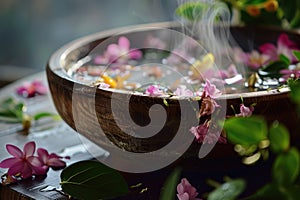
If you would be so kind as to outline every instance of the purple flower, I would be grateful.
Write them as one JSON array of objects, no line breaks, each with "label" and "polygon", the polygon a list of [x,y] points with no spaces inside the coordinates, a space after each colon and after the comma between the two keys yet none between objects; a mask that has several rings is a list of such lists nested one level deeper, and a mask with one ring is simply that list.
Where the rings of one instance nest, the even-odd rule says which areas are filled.
[{"label": "purple flower", "polygon": [[142,53],[140,50],[134,49],[130,49],[130,41],[125,37],[123,36],[119,38],[118,43],[119,44],[110,44],[107,48],[103,55],[96,56],[94,60],[95,64],[103,64],[116,63],[114,62],[121,63],[125,63],[130,59],[136,60],[141,58],[142,57]]},{"label": "purple flower", "polygon": [[205,96],[209,96],[214,99],[220,97],[222,93],[221,92],[221,91],[217,89],[215,85],[210,83],[211,82],[207,79],[206,78],[206,82],[204,86],[203,90],[205,94]]},{"label": "purple flower", "polygon": [[[0,164],[0,168],[8,168],[7,177],[7,181],[6,179],[7,184],[12,183],[16,181],[15,177],[20,177],[24,179],[31,177],[33,175],[45,175],[50,167],[57,169],[64,168],[67,164],[63,161],[59,159],[63,158],[53,153],[49,154],[45,149],[41,148],[37,150],[39,156],[34,156],[36,145],[33,141],[25,144],[22,152],[19,148],[13,145],[9,144],[5,145],[7,150],[13,157],[3,160]],[[69,159],[69,156],[64,158]]]},{"label": "purple flower", "polygon": [[36,80],[32,82],[24,82],[23,85],[17,88],[16,91],[17,94],[27,98],[33,97],[37,95],[44,95],[46,94],[48,90],[46,86],[44,86],[44,84],[40,81]]},{"label": "purple flower", "polygon": [[163,95],[164,94],[162,90],[159,89],[159,86],[155,85],[151,85],[147,88],[145,93],[150,96],[154,96],[154,97]]},{"label": "purple flower", "polygon": [[187,86],[180,86],[182,87],[178,87],[174,93],[176,96],[186,97],[190,97],[193,96],[193,92],[190,90],[185,87]]},{"label": "purple flower", "polygon": [[259,50],[264,54],[269,56],[271,61],[276,61],[278,60],[280,55],[282,54],[289,58],[292,62],[298,61],[297,60],[293,54],[292,51],[298,49],[297,44],[291,41],[286,34],[281,34],[278,39],[277,42],[277,46],[273,45],[275,44],[268,43],[264,44],[259,47]]},{"label": "purple flower", "polygon": [[247,117],[251,116],[253,111],[254,111],[254,107],[253,106],[247,107],[243,104],[241,104],[240,107],[240,113],[235,115],[238,117]]},{"label": "purple flower", "polygon": [[8,176],[19,176],[25,179],[30,177],[37,172],[39,172],[43,170],[42,168],[42,164],[39,159],[38,157],[34,156],[33,155],[35,151],[35,143],[33,142],[29,142],[24,145],[23,152],[17,147],[13,145],[7,144],[6,147],[7,150],[13,157],[3,160],[0,164],[0,168],[8,168],[8,173],[7,171]]},{"label": "purple flower", "polygon": [[66,163],[60,159],[64,158],[62,157],[61,157],[54,153],[49,154],[47,150],[43,148],[38,148],[40,149],[37,149],[38,156],[43,166],[42,166],[45,171],[48,171],[49,167],[51,167],[55,169],[60,169],[66,167]]},{"label": "purple flower", "polygon": [[195,197],[199,194],[198,193],[195,187],[192,186],[186,178],[183,178],[179,184],[177,186],[177,196],[179,200],[201,200],[198,198]]}]

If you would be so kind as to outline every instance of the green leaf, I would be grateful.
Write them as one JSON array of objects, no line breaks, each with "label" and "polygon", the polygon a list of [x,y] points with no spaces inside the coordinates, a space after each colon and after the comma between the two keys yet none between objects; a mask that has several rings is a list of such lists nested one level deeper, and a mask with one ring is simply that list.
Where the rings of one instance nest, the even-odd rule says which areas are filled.
[{"label": "green leaf", "polygon": [[103,199],[110,198],[122,195],[128,193],[128,186],[123,177],[115,170],[108,167],[97,161],[82,161],[71,165],[63,170],[61,174],[61,186],[63,191],[68,194],[75,198],[84,200]]},{"label": "green leaf", "polygon": [[290,94],[290,98],[293,99],[291,100],[298,104],[299,107],[300,105],[300,79],[296,79],[298,80],[290,80],[288,83],[289,86],[291,90]]},{"label": "green leaf", "polygon": [[296,57],[299,62],[300,60],[300,51],[294,50],[292,51],[294,56]]},{"label": "green leaf", "polygon": [[290,145],[290,136],[288,131],[285,126],[282,125],[277,122],[274,122],[271,127],[269,131],[269,137],[271,150],[276,153],[287,151]]},{"label": "green leaf", "polygon": [[244,191],[246,184],[246,182],[242,179],[234,179],[236,180],[231,180],[223,184],[210,193],[208,197],[208,200],[233,200],[237,197]]},{"label": "green leaf", "polygon": [[292,0],[287,3],[286,1],[279,1],[279,6],[282,10],[284,14],[284,16],[289,22],[293,20],[295,16],[297,9],[297,2],[296,0]]},{"label": "green leaf", "polygon": [[179,6],[175,11],[178,16],[183,17],[187,19],[192,21],[197,20],[199,20],[204,11],[208,8],[208,4],[200,2],[188,2]]},{"label": "green leaf", "polygon": [[282,153],[277,157],[273,165],[272,170],[272,176],[274,181],[279,185],[287,186],[292,185],[297,178],[299,174],[300,159],[298,150],[295,148],[291,148],[288,152]]},{"label": "green leaf", "polygon": [[285,55],[284,54],[280,54],[279,58],[280,60],[281,61],[282,61],[289,66],[291,62],[289,58]]},{"label": "green leaf", "polygon": [[176,168],[169,176],[164,184],[163,188],[162,188],[160,196],[160,200],[175,200],[176,188],[179,182],[179,178],[180,176],[181,170],[180,168]]},{"label": "green leaf", "polygon": [[267,72],[267,76],[273,78],[278,78],[282,76],[280,73],[280,70],[287,69],[289,67],[289,63],[288,65],[285,61],[280,60],[280,61],[273,62],[268,65],[262,69],[263,72]]},{"label": "green leaf", "polygon": [[42,112],[35,114],[33,118],[35,120],[39,120],[46,117],[50,117],[54,119],[54,120],[58,120],[61,119],[60,116],[54,113],[45,112]]},{"label": "green leaf", "polygon": [[261,188],[251,196],[248,197],[243,199],[244,200],[252,200],[271,199],[283,199],[294,200],[298,200],[300,195],[300,189],[299,185],[295,185],[287,187],[280,187],[277,185],[273,183],[269,183],[271,184],[267,184]]},{"label": "green leaf", "polygon": [[224,124],[224,130],[226,131],[227,139],[231,142],[235,144],[248,145],[258,144],[261,141],[267,138],[267,125],[264,119],[260,117],[256,116],[253,116],[249,117],[245,117],[247,118],[239,117],[233,117],[226,120]]}]

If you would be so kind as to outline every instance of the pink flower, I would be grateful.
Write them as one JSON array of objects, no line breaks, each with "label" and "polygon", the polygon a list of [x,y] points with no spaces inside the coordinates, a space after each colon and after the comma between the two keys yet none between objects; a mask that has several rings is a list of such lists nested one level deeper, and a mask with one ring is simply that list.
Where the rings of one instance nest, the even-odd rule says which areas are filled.
[{"label": "pink flower", "polygon": [[235,65],[233,64],[231,64],[228,68],[227,70],[219,70],[220,77],[223,79],[225,79],[233,77],[239,74],[238,73],[238,72]]},{"label": "pink flower", "polygon": [[134,60],[139,59],[142,57],[142,53],[140,50],[134,49],[130,49],[130,41],[125,37],[123,36],[119,38],[118,43],[119,44],[110,44],[107,48],[103,55],[96,56],[94,60],[95,63],[98,64],[107,64],[116,62],[121,63],[126,63],[129,59],[133,59]]},{"label": "pink flower", "polygon": [[55,169],[60,169],[66,167],[66,163],[60,159],[64,158],[62,157],[61,157],[54,153],[49,154],[47,150],[43,148],[38,148],[40,149],[37,149],[38,156],[43,166],[42,166],[45,171],[48,171],[49,167],[51,167]]},{"label": "pink flower", "polygon": [[199,112],[199,117],[206,115],[210,115],[214,112],[217,107],[219,107],[219,106],[216,101],[208,96],[209,97],[204,97],[202,100],[201,106]]},{"label": "pink flower", "polygon": [[24,145],[23,152],[17,147],[13,145],[7,144],[6,147],[7,150],[13,157],[5,159],[0,164],[0,168],[9,168],[8,171],[8,176],[19,176],[25,179],[30,177],[37,172],[40,172],[42,169],[42,164],[39,159],[38,157],[34,156],[33,155],[35,151],[35,143],[33,142],[29,142]]},{"label": "pink flower", "polygon": [[195,136],[197,142],[199,143],[208,144],[212,144],[215,142],[223,143],[227,143],[227,141],[225,137],[221,134],[219,136],[215,133],[210,133],[208,134],[209,125],[208,123],[204,123],[204,124],[199,125],[195,127],[191,127],[189,131]]},{"label": "pink flower", "polygon": [[192,186],[186,178],[183,178],[179,184],[177,186],[177,196],[179,200],[201,200],[198,198],[195,197],[199,194],[198,193],[195,187]]},{"label": "pink flower", "polygon": [[[50,167],[57,169],[64,168],[67,164],[63,161],[59,159],[63,158],[53,153],[49,154],[45,149],[41,148],[37,150],[39,156],[34,156],[36,146],[35,142],[29,142],[24,145],[23,152],[17,147],[13,145],[9,144],[5,145],[7,150],[13,157],[3,160],[0,164],[0,168],[9,168],[7,173],[6,180],[5,180],[7,184],[13,183],[17,180],[16,177],[20,177],[24,179],[31,177],[33,175],[45,175]],[[69,159],[69,156],[64,158]]]},{"label": "pink flower", "polygon": [[178,88],[177,88],[175,92],[173,93],[177,96],[185,97],[189,97],[193,96],[193,92],[190,90],[185,87],[187,86],[182,86]]},{"label": "pink flower", "polygon": [[44,95],[46,94],[48,90],[46,86],[44,86],[42,82],[37,80],[36,80],[32,82],[24,82],[23,85],[17,88],[16,91],[17,94],[27,98],[33,97],[37,95]]},{"label": "pink flower", "polygon": [[150,85],[146,90],[146,91],[145,93],[150,96],[155,96],[153,97],[157,96],[160,96],[164,94],[162,90],[159,89],[159,86],[155,85]]},{"label": "pink flower", "polygon": [[270,60],[270,55],[264,54],[260,54],[258,51],[254,50],[250,53],[246,53],[246,65],[255,70],[257,70],[268,63]]},{"label": "pink flower", "polygon": [[205,96],[209,96],[214,99],[220,97],[222,93],[221,92],[221,91],[217,89],[215,85],[210,83],[211,82],[207,79],[206,78],[206,82],[203,89],[205,94]]},{"label": "pink flower", "polygon": [[241,104],[240,107],[240,113],[235,115],[238,117],[247,117],[251,116],[253,111],[254,111],[254,107],[253,106],[247,107],[243,104]]},{"label": "pink flower", "polygon": [[291,41],[286,34],[281,34],[278,39],[277,42],[277,46],[271,43],[267,43],[260,46],[259,49],[262,53],[267,55],[270,56],[270,60],[275,61],[277,61],[278,60],[280,55],[282,54],[286,56],[293,62],[297,61],[297,60],[294,55],[293,56],[292,50],[296,50],[298,49],[297,44]]}]

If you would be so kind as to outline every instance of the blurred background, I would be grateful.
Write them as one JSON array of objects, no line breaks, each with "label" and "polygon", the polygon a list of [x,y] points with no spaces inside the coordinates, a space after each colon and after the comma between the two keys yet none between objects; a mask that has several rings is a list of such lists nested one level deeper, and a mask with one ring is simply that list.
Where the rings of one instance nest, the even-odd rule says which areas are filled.
[{"label": "blurred background", "polygon": [[20,78],[39,71],[43,71],[49,58],[53,52],[63,45],[73,40],[83,36],[108,29],[130,25],[174,20],[174,11],[177,6],[177,0],[91,0],[87,1],[81,0],[0,0],[0,87]]}]

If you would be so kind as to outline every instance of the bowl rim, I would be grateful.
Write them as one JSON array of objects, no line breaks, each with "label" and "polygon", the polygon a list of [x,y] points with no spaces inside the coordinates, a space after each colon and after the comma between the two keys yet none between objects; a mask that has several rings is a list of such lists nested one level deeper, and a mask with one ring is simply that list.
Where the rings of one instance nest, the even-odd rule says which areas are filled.
[{"label": "bowl rim", "polygon": [[[140,24],[109,29],[78,38],[64,45],[55,51],[50,57],[47,64],[46,68],[59,77],[68,81],[84,86],[94,88],[94,87],[78,82],[71,78],[67,73],[64,67],[66,58],[71,52],[77,49],[94,41],[106,38],[112,35],[115,35],[119,33],[130,33],[133,29],[134,32],[162,28],[167,28],[165,29],[173,28],[181,24],[178,22],[161,22],[157,23]],[[223,94],[216,99],[218,100],[242,98],[254,98],[269,95],[286,95],[291,91],[287,86],[282,88],[274,89],[262,91],[246,92],[240,93],[227,94]],[[135,92],[111,89],[103,89],[97,88],[97,90],[105,92],[133,95],[144,97],[156,98],[161,99],[166,99],[166,96],[160,96],[154,97],[140,94]],[[256,28],[260,28],[278,31],[284,31],[287,33],[295,33],[299,35],[300,31],[286,30],[276,27],[268,27],[256,26]],[[167,97],[167,99],[173,99],[177,100],[186,99],[191,99],[190,97],[184,98],[186,97],[173,98]],[[253,27],[248,25],[246,26],[240,26],[232,25],[230,27],[236,28]]]}]

